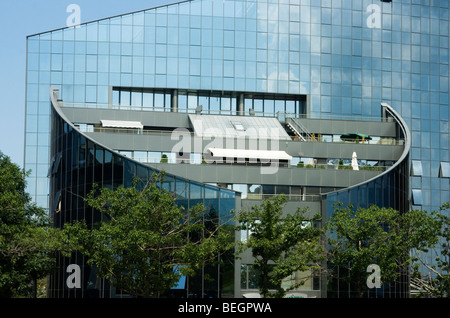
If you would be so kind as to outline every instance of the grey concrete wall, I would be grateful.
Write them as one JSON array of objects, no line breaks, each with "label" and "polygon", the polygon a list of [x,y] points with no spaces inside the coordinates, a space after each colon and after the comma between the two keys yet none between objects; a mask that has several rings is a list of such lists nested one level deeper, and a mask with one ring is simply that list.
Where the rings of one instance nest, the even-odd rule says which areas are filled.
[{"label": "grey concrete wall", "polygon": [[335,134],[358,133],[375,136],[396,137],[395,122],[381,122],[344,120],[309,119],[296,119],[302,124],[303,124],[308,131],[317,133],[318,131],[322,134]]}]

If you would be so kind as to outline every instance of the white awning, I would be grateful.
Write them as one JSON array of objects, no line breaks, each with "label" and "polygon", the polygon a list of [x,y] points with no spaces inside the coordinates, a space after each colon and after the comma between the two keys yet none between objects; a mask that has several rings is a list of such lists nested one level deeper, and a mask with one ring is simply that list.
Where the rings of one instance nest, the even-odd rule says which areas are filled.
[{"label": "white awning", "polygon": [[291,160],[292,156],[288,155],[285,151],[258,150],[234,149],[212,148],[208,148],[208,152],[209,151],[213,157],[228,158],[243,158],[254,159],[277,160]]},{"label": "white awning", "polygon": [[102,126],[102,127],[117,128],[126,128],[143,129],[143,126],[141,122],[135,121],[127,121],[109,120],[101,120]]}]

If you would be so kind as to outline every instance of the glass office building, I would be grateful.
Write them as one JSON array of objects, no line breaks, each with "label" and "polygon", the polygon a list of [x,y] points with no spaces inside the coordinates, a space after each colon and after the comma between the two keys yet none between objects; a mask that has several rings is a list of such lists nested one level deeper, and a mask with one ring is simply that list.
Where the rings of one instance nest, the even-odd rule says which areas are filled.
[{"label": "glass office building", "polygon": [[[376,121],[380,116],[380,103],[387,103],[398,113],[411,132],[411,143],[406,168],[408,189],[404,195],[412,208],[431,210],[450,200],[449,111],[449,5],[447,0],[318,0],[191,0],[168,5],[29,36],[27,40],[27,82],[25,148],[24,167],[32,172],[28,179],[28,190],[39,205],[51,209],[52,203],[49,199],[49,166],[54,158],[50,151],[51,104],[50,86],[57,87],[65,108],[108,109],[116,107],[142,111],[195,113],[199,103],[210,114],[231,114],[235,111],[246,114],[252,111],[258,116],[272,116],[280,112],[320,119],[352,118],[364,121]],[[346,196],[337,193],[330,200]],[[358,191],[371,192],[366,188]]]}]

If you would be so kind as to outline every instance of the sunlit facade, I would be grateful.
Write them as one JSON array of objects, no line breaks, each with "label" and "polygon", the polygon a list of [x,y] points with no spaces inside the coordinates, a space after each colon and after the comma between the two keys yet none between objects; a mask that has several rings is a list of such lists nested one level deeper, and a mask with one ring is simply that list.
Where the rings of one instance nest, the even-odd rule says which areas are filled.
[{"label": "sunlit facade", "polygon": [[[88,120],[103,111],[114,110],[140,114],[158,114],[159,123],[149,120],[147,130],[162,129],[163,114],[183,113],[186,117],[166,117],[189,128],[187,116],[201,112],[206,115],[272,117],[285,124],[288,117],[323,120],[347,120],[363,122],[377,122],[382,116],[381,102],[391,105],[403,130],[391,138],[406,139],[408,130],[410,146],[405,156],[403,147],[394,155],[377,156],[369,151],[364,160],[388,167],[394,167],[396,171],[375,180],[377,172],[367,170],[363,177],[341,184],[339,177],[322,177],[313,185],[292,177],[296,172],[290,170],[267,182],[249,176],[241,182],[208,179],[201,174],[190,175],[192,170],[175,171],[176,164],[166,169],[175,175],[204,184],[212,184],[240,192],[244,198],[289,192],[290,197],[311,195],[321,199],[313,200],[330,206],[330,202],[342,201],[366,205],[374,201],[404,210],[411,208],[431,210],[450,200],[449,113],[449,14],[448,1],[423,1],[279,0],[194,0],[181,2],[30,36],[27,40],[27,78],[25,152],[24,167],[32,172],[28,179],[28,190],[38,205],[51,209],[49,167],[56,153],[51,151],[51,114],[50,86],[58,87],[64,110],[74,108],[70,120],[88,135],[98,133],[102,127]],[[155,164],[151,169],[161,169],[160,156],[166,153],[169,163],[178,159],[170,147],[146,145],[139,148],[99,137],[99,144],[136,161]],[[351,159],[351,154],[312,155],[302,151],[309,146],[281,146],[291,157],[290,166],[311,159],[336,160],[340,158]],[[197,163],[203,161],[201,152],[193,152],[189,159]],[[327,133],[327,141],[333,141],[338,130]],[[386,195],[370,190],[386,186]],[[165,124],[166,130],[178,128],[175,124]],[[222,171],[216,175],[227,177],[231,174]],[[261,186],[256,194],[252,184]],[[324,216],[330,213],[329,208],[321,211]],[[85,118],[81,114],[80,109],[86,109]],[[332,291],[329,297],[340,297]],[[322,284],[322,297],[327,290]]]}]

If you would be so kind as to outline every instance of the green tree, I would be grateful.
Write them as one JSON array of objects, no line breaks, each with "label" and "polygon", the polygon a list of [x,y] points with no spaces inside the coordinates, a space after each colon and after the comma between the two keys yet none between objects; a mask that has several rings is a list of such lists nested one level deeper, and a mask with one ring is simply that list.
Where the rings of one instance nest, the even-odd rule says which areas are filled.
[{"label": "green tree", "polygon": [[321,219],[318,213],[309,218],[307,209],[298,209],[293,213],[284,215],[283,208],[288,200],[284,194],[272,198],[263,200],[262,204],[253,206],[250,211],[240,211],[236,218],[240,225],[240,229],[249,231],[250,235],[245,241],[241,241],[238,246],[238,254],[250,249],[254,258],[253,268],[259,273],[257,282],[260,293],[264,298],[280,298],[285,296],[286,292],[294,289],[304,284],[306,279],[302,278],[287,287],[282,282],[297,272],[309,271],[320,268],[319,264],[323,256],[323,248],[321,242],[322,231],[313,224]]},{"label": "green tree", "polygon": [[420,296],[437,297],[450,297],[450,279],[449,275],[450,267],[450,219],[448,215],[448,211],[450,207],[450,203],[448,202],[441,206],[439,212],[434,212],[438,221],[438,242],[428,249],[418,250],[412,250],[414,265],[412,270],[411,283],[418,291]]},{"label": "green tree", "polygon": [[162,176],[155,176],[143,187],[136,182],[129,188],[121,186],[114,190],[94,187],[85,200],[87,204],[103,214],[103,221],[90,228],[83,221],[64,226],[70,242],[82,253],[88,257],[88,263],[97,266],[99,276],[108,279],[112,285],[129,294],[140,297],[161,297],[178,282],[180,275],[191,276],[206,264],[214,262],[219,254],[229,248],[229,231],[221,231],[220,227],[205,226],[203,219],[204,209],[202,205],[198,205],[186,211],[178,204],[172,194],[159,186]]},{"label": "green tree", "polygon": [[50,228],[50,220],[45,209],[39,207],[31,201],[31,197],[26,191],[26,178],[28,173],[12,162],[9,157],[0,152],[0,297],[28,297],[32,294],[36,295],[37,287],[37,281],[51,272],[54,267],[54,256],[53,252],[59,249],[58,230]]},{"label": "green tree", "polygon": [[163,163],[168,163],[168,156],[166,154],[162,154],[160,162]]},{"label": "green tree", "polygon": [[368,275],[366,270],[371,263],[379,266],[381,271],[381,282],[394,284],[401,275],[408,275],[411,264],[410,249],[425,250],[436,243],[439,225],[439,221],[434,214],[429,214],[425,211],[413,210],[403,213],[391,208],[380,208],[374,205],[368,208],[361,208],[355,209],[351,206],[344,207],[340,203],[326,225],[329,235],[328,242],[329,254],[328,259],[331,265],[339,266],[341,273],[347,272],[345,276],[341,274],[339,278],[349,284],[356,297],[363,297],[368,290],[366,280]]}]

